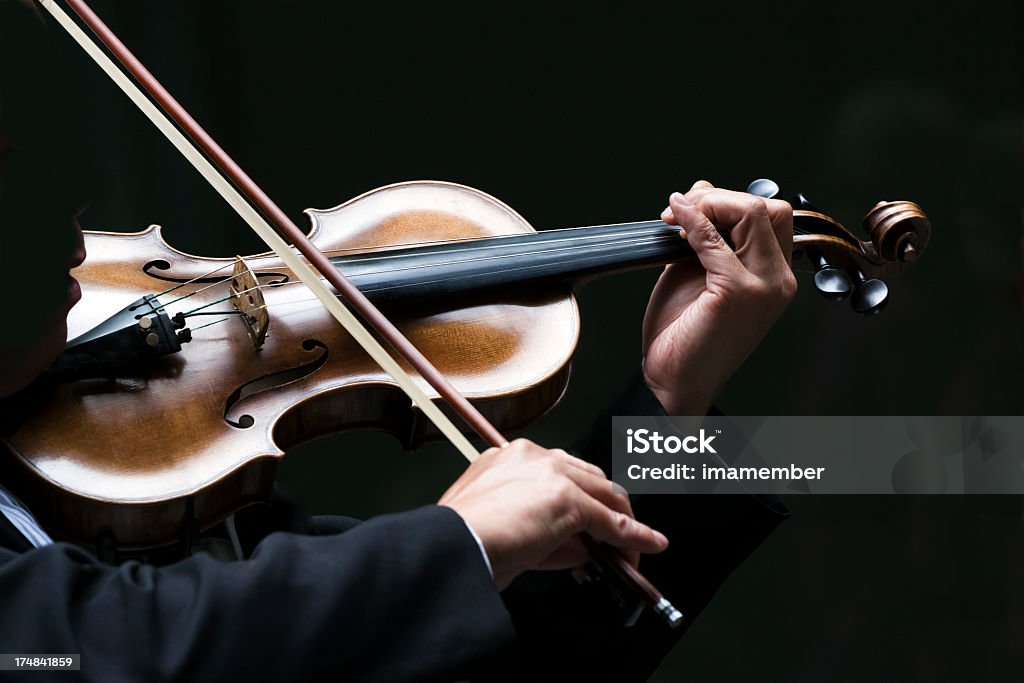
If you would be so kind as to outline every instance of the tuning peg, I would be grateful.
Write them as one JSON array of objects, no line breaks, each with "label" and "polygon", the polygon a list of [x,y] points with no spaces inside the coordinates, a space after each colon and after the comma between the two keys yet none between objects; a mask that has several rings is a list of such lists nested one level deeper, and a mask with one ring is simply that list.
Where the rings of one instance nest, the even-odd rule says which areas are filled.
[{"label": "tuning peg", "polygon": [[748,185],[746,192],[763,198],[770,199],[776,197],[780,191],[778,184],[771,180],[762,178],[755,180]]},{"label": "tuning peg", "polygon": [[816,269],[813,279],[814,286],[822,296],[829,300],[836,301],[846,298],[853,290],[853,284],[845,271],[832,265],[820,254],[813,258]]},{"label": "tuning peg", "polygon": [[851,298],[851,304],[856,312],[867,315],[874,315],[881,311],[888,302],[888,289],[885,283],[878,279],[867,280],[859,269],[854,269],[853,276],[856,285]]}]

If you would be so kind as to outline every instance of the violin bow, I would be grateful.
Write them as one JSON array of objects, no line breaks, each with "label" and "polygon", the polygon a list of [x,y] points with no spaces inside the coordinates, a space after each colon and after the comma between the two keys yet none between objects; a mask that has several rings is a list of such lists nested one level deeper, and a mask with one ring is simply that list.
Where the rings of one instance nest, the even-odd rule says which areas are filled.
[{"label": "violin bow", "polygon": [[[443,413],[372,334],[322,281],[327,280],[344,299],[451,407],[487,444],[501,448],[509,441],[442,375],[424,355],[350,282],[267,195],[169,93],[83,0],[66,0],[67,5],[119,63],[124,72],[54,0],[37,0],[42,6],[238,214],[318,298],[327,310],[389,375],[450,442],[472,463],[480,454],[465,435]],[[608,567],[673,628],[682,624],[683,616],[656,588],[615,549],[583,535],[595,563]],[[289,246],[286,236],[307,262]]]}]

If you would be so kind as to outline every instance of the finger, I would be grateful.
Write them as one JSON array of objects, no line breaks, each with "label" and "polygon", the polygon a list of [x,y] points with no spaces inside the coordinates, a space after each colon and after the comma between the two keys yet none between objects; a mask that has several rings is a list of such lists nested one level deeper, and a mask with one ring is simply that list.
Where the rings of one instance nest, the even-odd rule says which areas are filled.
[{"label": "finger", "polygon": [[792,265],[792,255],[794,228],[792,206],[787,202],[782,200],[768,199],[766,203],[771,224],[781,251],[788,265]]},{"label": "finger", "polygon": [[[769,217],[779,247],[779,251],[789,266],[792,262],[793,226],[792,211],[791,205],[786,201],[774,199],[766,199],[765,202],[768,209]],[[687,193],[687,197],[696,204],[701,197],[708,195],[711,190],[717,189],[708,181],[698,181]],[[674,223],[674,220],[665,222]]]},{"label": "finger", "polygon": [[692,202],[696,203],[699,198],[717,189],[716,187],[706,180],[697,180],[685,194],[686,197]]},{"label": "finger", "polygon": [[707,192],[692,201],[714,225],[733,226],[730,233],[737,257],[746,268],[757,275],[773,274],[786,259],[771,222],[767,205],[764,199],[750,194],[724,190],[716,190]]},{"label": "finger", "polygon": [[576,531],[590,533],[594,538],[626,551],[630,550],[643,553],[659,553],[668,547],[668,540],[664,535],[630,516],[609,508],[597,499],[580,490],[578,504],[584,513],[584,521],[585,527]]},{"label": "finger", "polygon": [[[704,180],[699,180],[694,183],[686,194],[691,201],[694,201],[695,196],[698,196],[707,190],[715,189],[713,185],[708,181]],[[676,224],[671,205],[662,210],[661,219],[668,224]]]},{"label": "finger", "polygon": [[[581,474],[574,476],[571,472],[566,472],[576,484],[592,495],[599,494],[601,500],[620,511],[633,516],[631,502],[625,489],[609,480],[603,469],[596,465],[580,458],[576,457],[561,449],[555,449],[551,451],[566,465],[573,468]],[[607,497],[610,491],[611,497]]]},{"label": "finger", "polygon": [[665,208],[661,214],[661,220],[667,224],[671,225],[676,224],[676,221],[672,209],[671,204]]},{"label": "finger", "polygon": [[598,466],[573,455],[562,449],[548,449],[527,441],[525,443],[529,444],[532,450],[543,457],[551,457],[559,462],[598,476],[605,477],[604,471]]},{"label": "finger", "polygon": [[561,461],[595,475],[605,477],[605,472],[598,466],[585,460],[575,456],[562,449],[552,449],[551,452]]},{"label": "finger", "polygon": [[620,487],[616,486],[604,476],[603,472],[598,475],[575,468],[567,469],[565,474],[581,489],[588,495],[596,499],[609,508],[626,515],[632,518],[634,516],[628,494]]},{"label": "finger", "polygon": [[597,496],[607,504],[622,512],[632,515],[631,505],[625,492],[621,487],[615,487],[600,467],[570,454],[562,449],[546,449],[530,441],[523,439],[517,439],[511,445],[535,456],[552,459],[558,463],[560,473],[568,477],[577,485],[592,495]]},{"label": "finger", "polygon": [[734,275],[743,270],[743,266],[736,254],[730,248],[707,215],[684,195],[674,192],[670,198],[670,204],[677,223],[685,232],[685,236],[703,266],[709,273],[724,276]]}]

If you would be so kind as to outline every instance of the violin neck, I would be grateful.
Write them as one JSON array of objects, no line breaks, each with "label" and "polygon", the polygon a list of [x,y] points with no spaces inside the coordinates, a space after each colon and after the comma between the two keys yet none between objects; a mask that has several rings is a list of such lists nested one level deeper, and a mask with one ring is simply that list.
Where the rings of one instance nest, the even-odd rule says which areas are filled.
[{"label": "violin neck", "polygon": [[511,285],[572,286],[583,280],[618,271],[665,264],[692,255],[692,249],[675,228],[660,221],[643,222],[554,230],[524,234],[455,241],[333,258],[332,263],[374,303],[394,303],[505,288]]}]

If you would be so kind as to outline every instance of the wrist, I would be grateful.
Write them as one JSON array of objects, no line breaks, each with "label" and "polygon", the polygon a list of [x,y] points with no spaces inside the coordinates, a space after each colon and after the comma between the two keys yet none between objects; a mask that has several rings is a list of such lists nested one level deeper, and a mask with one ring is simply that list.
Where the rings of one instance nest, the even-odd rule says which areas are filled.
[{"label": "wrist", "polygon": [[696,383],[679,381],[667,385],[652,378],[645,370],[642,377],[647,386],[668,415],[691,416],[702,416],[707,414],[719,392],[720,387],[725,382],[714,382],[714,388]]},{"label": "wrist", "polygon": [[447,507],[455,512],[461,520],[470,534],[478,548],[482,559],[491,578],[497,585],[497,580],[495,577],[494,567],[488,551],[484,542],[471,523],[466,518],[463,514],[450,505],[439,501],[438,506]]},{"label": "wrist", "polygon": [[495,577],[494,570],[488,553],[484,543],[471,524],[463,518],[463,521],[473,538],[479,548],[482,557],[489,573],[492,579]]}]

